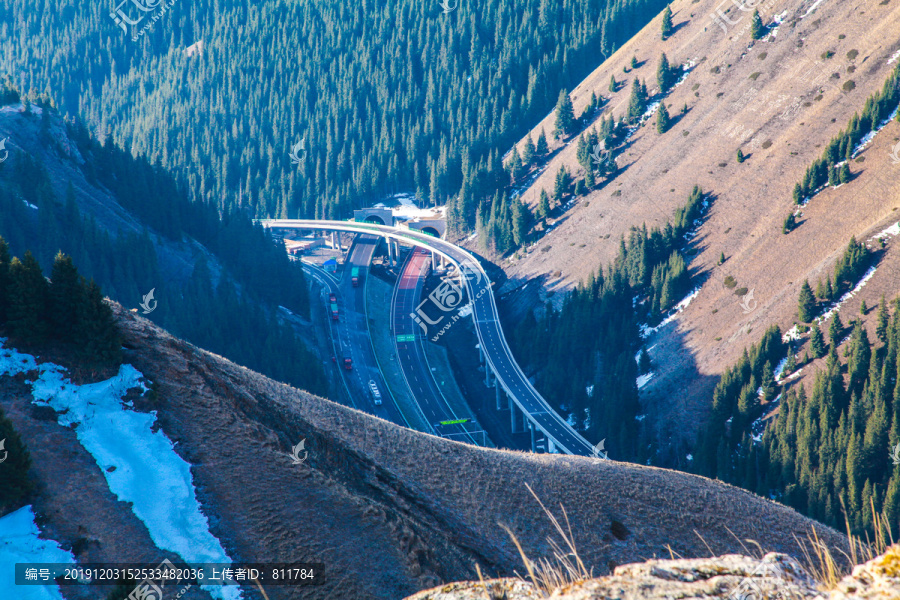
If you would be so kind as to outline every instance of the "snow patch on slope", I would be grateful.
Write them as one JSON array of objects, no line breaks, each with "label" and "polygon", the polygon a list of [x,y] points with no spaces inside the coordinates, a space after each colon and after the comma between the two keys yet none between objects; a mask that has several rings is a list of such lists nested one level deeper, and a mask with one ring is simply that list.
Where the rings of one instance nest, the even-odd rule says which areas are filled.
[{"label": "snow patch on slope", "polygon": [[36,586],[15,586],[13,566],[16,563],[57,563],[74,564],[75,560],[69,552],[62,550],[54,540],[40,539],[40,531],[35,522],[35,516],[31,506],[26,506],[0,518],[0,565],[4,566],[0,571],[0,597],[21,600],[63,600],[58,586],[53,584]]},{"label": "snow patch on slope", "polygon": [[[146,391],[140,372],[130,365],[122,365],[116,376],[94,384],[76,385],[66,378],[64,367],[50,363],[36,364],[34,357],[3,347],[0,351],[0,375],[38,370],[40,375],[32,384],[33,404],[49,405],[57,412],[60,425],[74,428],[79,441],[94,458],[104,475],[110,490],[120,501],[132,503],[132,511],[146,525],[151,538],[158,548],[179,554],[187,563],[232,563],[220,543],[209,531],[208,521],[197,501],[189,465],[174,450],[174,446],[160,429],[154,430],[156,412],[144,413],[134,411],[132,402],[121,400],[128,390],[136,388]],[[235,600],[242,597],[237,587],[202,586],[212,594],[224,600]],[[0,345],[7,340],[0,338]]]}]

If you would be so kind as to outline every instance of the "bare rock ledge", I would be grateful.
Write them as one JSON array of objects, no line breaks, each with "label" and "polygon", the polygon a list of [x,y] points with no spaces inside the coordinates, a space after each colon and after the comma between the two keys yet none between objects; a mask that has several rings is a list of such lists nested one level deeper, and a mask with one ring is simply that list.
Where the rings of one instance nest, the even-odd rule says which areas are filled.
[{"label": "bare rock ledge", "polygon": [[[827,590],[808,574],[795,559],[785,554],[771,553],[759,559],[738,555],[728,555],[702,559],[654,560],[617,567],[612,575],[583,581],[556,589],[548,597],[557,600],[695,600],[720,598],[734,600],[900,600],[900,543],[888,549],[885,554],[854,568],[852,574],[842,579],[834,589]],[[406,600],[535,600],[546,597],[532,583],[511,578],[473,582],[461,582],[444,585],[409,596]]]}]

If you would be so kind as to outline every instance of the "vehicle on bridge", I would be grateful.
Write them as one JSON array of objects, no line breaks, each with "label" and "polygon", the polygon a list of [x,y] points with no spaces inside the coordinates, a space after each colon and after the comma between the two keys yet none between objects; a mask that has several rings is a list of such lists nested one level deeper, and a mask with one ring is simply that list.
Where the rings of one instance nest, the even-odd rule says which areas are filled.
[{"label": "vehicle on bridge", "polygon": [[330,305],[332,317],[332,320],[337,321],[339,318],[339,312],[337,304],[335,302],[331,302]]},{"label": "vehicle on bridge", "polygon": [[330,292],[329,295],[329,302],[332,303],[336,303],[337,299],[336,300],[336,295],[334,292]]},{"label": "vehicle on bridge", "polygon": [[375,405],[379,407],[382,403],[382,399],[380,391],[377,385],[374,380],[369,380],[369,388]]},{"label": "vehicle on bridge", "polygon": [[359,283],[359,267],[353,267],[351,271],[351,282],[354,287],[357,287]]},{"label": "vehicle on bridge", "polygon": [[343,359],[344,368],[347,370],[352,370],[352,358],[346,355]]}]

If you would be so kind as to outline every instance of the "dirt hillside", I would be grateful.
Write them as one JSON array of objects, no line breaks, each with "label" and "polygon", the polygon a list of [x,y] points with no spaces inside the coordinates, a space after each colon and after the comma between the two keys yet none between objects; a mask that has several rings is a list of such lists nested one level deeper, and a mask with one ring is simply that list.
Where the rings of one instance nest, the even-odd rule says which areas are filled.
[{"label": "dirt hillside", "polygon": [[[479,448],[417,433],[275,382],[172,337],[148,321],[115,306],[125,332],[126,359],[155,384],[156,394],[134,399],[137,411],[157,410],[158,423],[182,457],[192,465],[193,480],[213,531],[234,560],[261,562],[307,561],[325,563],[325,584],[310,588],[268,588],[269,598],[397,598],[449,581],[477,578],[475,564],[488,576],[509,575],[523,567],[518,553],[500,523],[511,528],[531,558],[548,555],[551,524],[526,487],[528,483],[548,508],[561,518],[560,504],[566,509],[581,556],[597,574],[607,573],[615,566],[654,557],[669,557],[667,547],[687,558],[742,550],[742,540],[755,539],[765,550],[798,552],[794,536],[805,538],[813,523],[790,509],[718,482],[673,471],[588,458],[530,454]],[[78,444],[69,430],[58,433],[76,444],[62,457],[57,445],[42,443],[53,424],[29,408],[22,381],[0,382],[16,393],[4,394],[4,406],[31,449],[42,491],[40,508],[49,529],[69,545],[81,538],[80,561],[122,561],[123,542],[109,522],[127,523],[129,535],[142,541],[129,558],[147,555],[146,539],[124,503],[112,501],[102,486],[77,494],[66,493],[67,481],[103,481],[91,459],[68,460]],[[304,439],[309,458],[299,467],[290,460],[291,447]],[[844,537],[819,525],[819,535],[841,548]],[[63,460],[70,476],[59,478],[51,466]],[[88,510],[102,500],[105,517]]]},{"label": "dirt hillside", "polygon": [[[676,32],[667,41],[660,41],[660,16],[600,66],[572,92],[576,115],[580,114],[593,92],[611,98],[601,114],[622,119],[635,75],[645,82],[651,97],[657,92],[656,69],[663,51],[672,65],[688,65],[688,74],[665,100],[674,121],[669,131],[658,135],[653,118],[633,135],[618,162],[621,172],[613,181],[577,201],[526,257],[503,263],[509,277],[508,290],[536,277],[550,275],[548,290],[567,289],[616,255],[620,238],[633,225],[661,226],[684,201],[696,183],[715,199],[709,217],[691,243],[696,253],[689,266],[701,290],[679,318],[649,339],[650,355],[660,369],[644,391],[646,412],[657,416],[664,442],[678,435],[692,436],[706,409],[716,377],[774,322],[788,330],[797,318],[797,295],[803,279],[825,278],[852,235],[865,240],[900,220],[900,166],[888,156],[900,137],[900,123],[890,122],[852,164],[853,182],[821,193],[803,208],[798,229],[783,236],[781,223],[794,208],[792,190],[810,164],[874,92],[879,91],[897,62],[900,45],[900,3],[895,0],[802,0],[732,3],[709,0],[675,0],[671,5]],[[542,188],[552,194],[555,174],[562,164],[575,174],[584,173],[575,158],[576,137],[551,142],[552,157],[543,172],[521,196],[533,207]],[[861,299],[874,306],[883,292],[890,298],[900,292],[898,258],[890,243],[873,279],[845,309],[855,316]],[[728,274],[754,293],[756,308],[745,314],[738,297],[721,284]],[[759,9],[764,24],[780,21],[763,40],[752,41],[749,28],[753,8]],[[549,134],[554,130],[552,113],[532,131],[534,140],[543,128]],[[614,95],[607,90],[612,76],[624,83]],[[721,26],[710,16],[719,8],[726,15]],[[735,158],[739,147],[748,158],[740,165]],[[629,67],[633,56],[640,62],[636,70]],[[728,260],[718,266],[721,252]]]}]

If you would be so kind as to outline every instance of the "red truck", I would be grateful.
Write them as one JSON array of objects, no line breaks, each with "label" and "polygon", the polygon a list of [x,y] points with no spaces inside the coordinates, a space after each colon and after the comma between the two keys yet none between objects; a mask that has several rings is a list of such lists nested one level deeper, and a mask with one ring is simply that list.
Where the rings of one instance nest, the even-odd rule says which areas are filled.
[{"label": "red truck", "polygon": [[343,360],[345,370],[351,370],[352,368],[352,360],[349,356],[345,356]]},{"label": "red truck", "polygon": [[332,303],[336,303],[336,294],[332,292],[330,293],[329,294],[329,302]]}]

